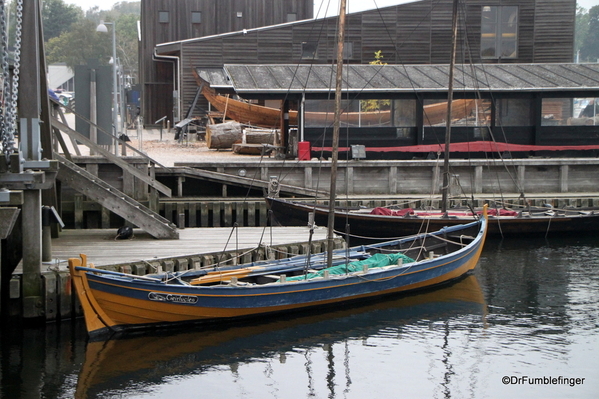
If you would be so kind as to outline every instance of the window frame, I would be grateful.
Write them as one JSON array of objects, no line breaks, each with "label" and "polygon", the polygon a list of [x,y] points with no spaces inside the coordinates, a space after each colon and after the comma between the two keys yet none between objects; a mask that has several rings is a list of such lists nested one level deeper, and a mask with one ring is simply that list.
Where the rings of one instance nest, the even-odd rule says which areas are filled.
[{"label": "window frame", "polygon": [[[191,22],[193,25],[202,23],[202,12],[200,11],[192,11],[191,14]],[[197,22],[196,20],[196,16],[199,16],[199,20]]]},{"label": "window frame", "polygon": [[[170,12],[166,10],[161,10],[163,11],[158,11],[158,22],[162,24],[165,24],[170,22]],[[164,20],[164,16],[166,16],[166,20]]]},{"label": "window frame", "polygon": [[301,60],[314,60],[318,59],[318,52],[319,42],[315,41],[309,41],[307,42],[302,42],[301,45]]},{"label": "window frame", "polygon": [[[480,55],[481,59],[493,59],[497,60],[504,59],[514,59],[518,58],[519,25],[520,13],[519,6],[501,6],[494,5],[490,6],[482,6],[481,11],[481,26],[480,49]],[[493,50],[493,55],[486,52],[491,49]],[[511,54],[503,54],[510,50],[511,45]],[[488,16],[494,16],[493,20],[489,19]]]}]

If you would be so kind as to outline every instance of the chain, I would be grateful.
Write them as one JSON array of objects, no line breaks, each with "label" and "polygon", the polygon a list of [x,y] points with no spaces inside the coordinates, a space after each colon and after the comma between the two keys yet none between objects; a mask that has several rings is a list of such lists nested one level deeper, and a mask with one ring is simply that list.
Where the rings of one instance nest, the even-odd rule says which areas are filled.
[{"label": "chain", "polygon": [[3,85],[2,88],[2,100],[0,110],[0,129],[2,148],[2,153],[5,154],[5,149],[8,144],[7,139],[5,121],[5,107],[4,101],[6,97],[6,93],[10,93],[8,56],[8,46],[6,16],[6,6],[3,0],[0,3],[0,43],[1,61]]},{"label": "chain", "polygon": [[0,125],[2,136],[2,150],[5,156],[7,157],[16,150],[15,141],[16,114],[18,95],[20,68],[20,57],[22,28],[23,8],[23,0],[16,0],[16,21],[14,55],[12,83],[12,94],[11,90],[8,61],[8,44],[5,3],[4,1],[0,1],[0,21],[2,52],[2,59],[3,77],[4,83],[3,87],[4,111],[0,121]]}]

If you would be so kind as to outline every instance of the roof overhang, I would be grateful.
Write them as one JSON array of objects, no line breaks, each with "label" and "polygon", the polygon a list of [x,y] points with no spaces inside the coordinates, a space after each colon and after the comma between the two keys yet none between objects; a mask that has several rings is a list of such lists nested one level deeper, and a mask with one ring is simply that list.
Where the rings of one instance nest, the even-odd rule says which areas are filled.
[{"label": "roof overhang", "polygon": [[233,89],[233,86],[230,81],[223,68],[196,68],[196,71],[201,78],[210,83],[210,86],[217,89]]},{"label": "roof overhang", "polygon": [[[599,96],[599,64],[556,64],[491,64],[457,65],[455,69],[454,93],[485,93],[586,92],[591,96]],[[334,76],[336,67],[332,65],[293,65],[287,64],[265,65],[250,65],[228,64],[223,67],[229,83],[239,95],[247,97],[299,95],[304,94],[322,95],[334,92],[335,80]],[[364,95],[386,93],[392,94],[435,93],[444,93],[448,92],[449,64],[441,65],[347,65],[343,67],[343,92]]]}]

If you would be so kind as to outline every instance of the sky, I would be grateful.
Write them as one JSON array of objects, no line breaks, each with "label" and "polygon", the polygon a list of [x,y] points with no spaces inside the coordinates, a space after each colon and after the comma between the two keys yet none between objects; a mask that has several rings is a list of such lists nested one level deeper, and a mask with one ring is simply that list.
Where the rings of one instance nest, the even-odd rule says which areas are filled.
[{"label": "sky", "polygon": [[[348,4],[348,12],[355,12],[375,8],[378,6],[379,8],[409,2],[415,0],[347,0]],[[65,3],[78,5],[85,11],[97,5],[103,10],[110,9],[116,3],[123,0],[65,0]],[[315,16],[319,16],[323,15],[324,11],[319,12],[320,7],[323,11],[325,7],[320,5],[323,3],[326,4],[329,0],[314,0],[314,12]],[[588,10],[594,6],[599,5],[599,0],[578,0],[578,5],[583,7]],[[338,0],[330,0],[332,6],[328,6],[330,10],[327,14],[328,16],[337,12],[338,5]]]}]

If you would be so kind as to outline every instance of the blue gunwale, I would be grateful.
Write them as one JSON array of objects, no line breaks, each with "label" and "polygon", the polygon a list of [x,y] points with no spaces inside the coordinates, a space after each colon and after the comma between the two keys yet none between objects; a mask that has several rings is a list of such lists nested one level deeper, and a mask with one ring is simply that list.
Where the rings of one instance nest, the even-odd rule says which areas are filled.
[{"label": "blue gunwale", "polygon": [[[104,287],[114,287],[115,291],[107,288],[107,292],[125,294],[118,289],[121,288],[130,291],[142,292],[144,296],[150,292],[159,292],[165,294],[191,295],[204,298],[209,297],[217,298],[252,297],[293,294],[335,288],[352,287],[358,285],[386,281],[407,276],[425,274],[418,281],[436,277],[431,275],[430,272],[451,265],[453,271],[456,262],[463,263],[468,260],[478,248],[474,247],[465,247],[445,257],[406,264],[401,266],[371,269],[365,274],[361,272],[338,276],[330,276],[328,280],[322,278],[281,283],[276,282],[258,285],[238,286],[225,285],[203,286],[170,285],[162,282],[153,282],[141,280],[126,276],[115,278],[108,276],[104,277],[87,274],[92,288],[100,289],[99,282]],[[77,268],[96,273],[97,269],[86,268]],[[180,304],[184,306],[195,306],[191,304]],[[442,275],[449,270],[438,273]],[[130,294],[126,296],[136,297]]]}]

